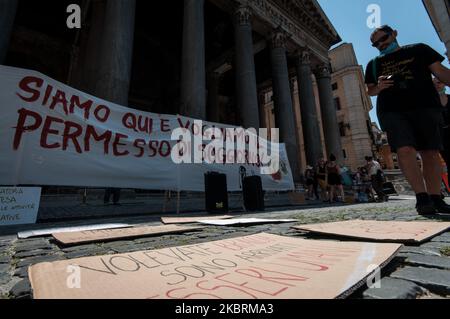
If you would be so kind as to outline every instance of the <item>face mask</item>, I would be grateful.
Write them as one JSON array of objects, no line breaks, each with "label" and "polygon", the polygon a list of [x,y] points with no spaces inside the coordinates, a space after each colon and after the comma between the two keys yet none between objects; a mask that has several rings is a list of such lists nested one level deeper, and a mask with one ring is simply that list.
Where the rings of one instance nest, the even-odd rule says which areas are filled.
[{"label": "face mask", "polygon": [[395,40],[385,49],[380,51],[380,56],[383,56],[389,54],[393,52],[400,47],[397,41]]}]

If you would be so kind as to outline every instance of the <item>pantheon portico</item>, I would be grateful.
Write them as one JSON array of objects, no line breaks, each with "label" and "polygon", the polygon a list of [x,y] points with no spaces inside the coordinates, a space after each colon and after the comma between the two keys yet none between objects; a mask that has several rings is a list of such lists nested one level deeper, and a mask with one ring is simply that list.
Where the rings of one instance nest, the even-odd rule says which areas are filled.
[{"label": "pantheon portico", "polygon": [[[180,114],[200,119],[252,128],[266,127],[261,107],[261,92],[273,90],[275,126],[280,129],[280,141],[285,142],[295,181],[299,180],[300,174],[298,130],[302,129],[308,165],[314,163],[323,155],[319,121],[322,121],[326,153],[342,158],[342,149],[332,90],[328,52],[331,46],[342,41],[316,0],[184,0],[162,1],[128,0],[66,0],[56,1],[0,0],[0,63],[39,71],[81,90],[119,104],[157,113]],[[76,2],[82,9],[82,28],[70,30],[66,26],[66,6]],[[297,78],[300,106],[301,126],[295,121],[291,82]],[[316,78],[319,94],[315,96],[312,83],[312,75]],[[320,100],[320,117],[316,111],[316,99]]]}]

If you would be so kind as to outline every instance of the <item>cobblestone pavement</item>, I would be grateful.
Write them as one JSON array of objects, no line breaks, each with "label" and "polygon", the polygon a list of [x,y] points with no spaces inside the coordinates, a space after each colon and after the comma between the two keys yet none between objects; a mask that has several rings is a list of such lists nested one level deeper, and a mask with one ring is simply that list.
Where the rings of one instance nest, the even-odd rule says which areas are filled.
[{"label": "cobblestone pavement", "polygon": [[[182,234],[114,241],[106,243],[87,244],[65,248],[57,245],[50,237],[18,239],[16,233],[25,227],[4,227],[0,229],[0,298],[31,298],[31,289],[27,273],[27,266],[41,262],[51,261],[97,255],[112,254],[193,244],[266,232],[280,235],[319,240],[325,239],[324,237],[307,235],[291,229],[292,225],[357,219],[410,221],[419,220],[450,221],[450,216],[437,216],[429,219],[416,214],[414,207],[415,201],[407,197],[394,198],[388,203],[376,203],[314,208],[306,207],[290,207],[270,209],[263,213],[239,215],[245,217],[284,218],[296,218],[297,223],[243,227],[220,227],[208,226],[203,231]],[[450,230],[419,246],[405,246],[382,272],[381,288],[362,289],[354,293],[350,298],[362,298],[366,299],[377,298],[450,298]],[[78,221],[38,224],[30,228],[62,227],[93,223],[123,222],[140,225],[160,225],[160,215],[152,214],[147,216],[138,216],[114,218],[107,218],[82,222]]]}]

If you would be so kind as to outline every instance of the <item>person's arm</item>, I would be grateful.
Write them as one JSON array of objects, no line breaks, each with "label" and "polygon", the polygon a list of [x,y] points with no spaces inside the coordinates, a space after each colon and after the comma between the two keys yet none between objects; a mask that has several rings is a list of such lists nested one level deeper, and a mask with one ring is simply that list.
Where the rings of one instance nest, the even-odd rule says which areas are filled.
[{"label": "person's arm", "polygon": [[379,92],[377,88],[377,85],[375,84],[368,84],[367,87],[367,94],[372,97],[375,96],[376,96],[380,93]]},{"label": "person's arm", "polygon": [[443,65],[442,64],[441,62],[435,62],[429,66],[430,71],[443,83],[448,86],[450,86],[450,69],[449,69]]},{"label": "person's arm", "polygon": [[369,96],[375,96],[379,95],[382,91],[395,85],[393,80],[389,80],[388,81],[387,76],[380,76],[378,79],[378,84],[367,84],[367,92]]}]

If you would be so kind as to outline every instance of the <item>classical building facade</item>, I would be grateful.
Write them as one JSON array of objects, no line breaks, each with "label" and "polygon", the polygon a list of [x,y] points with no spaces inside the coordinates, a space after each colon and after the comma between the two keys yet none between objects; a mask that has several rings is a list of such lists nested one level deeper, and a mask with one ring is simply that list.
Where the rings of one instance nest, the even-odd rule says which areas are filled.
[{"label": "classical building facade", "polygon": [[444,44],[447,50],[446,54],[449,61],[450,61],[450,0],[423,0],[424,5],[436,30],[441,40]]},{"label": "classical building facade", "polygon": [[[126,0],[63,0],[57,1],[1,0],[0,5],[0,63],[36,70],[86,92],[116,103],[155,113],[179,114],[211,121],[257,128],[267,124],[264,108],[267,91],[272,91],[274,124],[280,131],[280,140],[285,143],[295,180],[299,179],[302,158],[299,154],[299,131],[297,126],[301,124],[305,157],[304,161],[315,159],[325,151],[335,153],[342,160],[342,148],[333,96],[330,63],[327,51],[341,39],[316,0],[184,0],[162,1]],[[66,7],[72,3],[79,4],[82,10],[82,28],[70,30],[66,26]],[[317,100],[315,97],[312,76],[314,72],[317,83]],[[293,95],[300,103],[293,103]]]},{"label": "classical building facade", "polygon": [[[342,158],[340,163],[354,170],[366,164],[365,157],[373,155],[375,150],[374,144],[375,142],[372,130],[372,126],[369,114],[373,107],[365,88],[363,69],[358,63],[352,44],[344,43],[329,51],[329,56],[331,64],[331,75],[332,97],[334,105],[332,112],[336,114],[340,141],[340,150],[334,150],[333,154]],[[308,165],[314,166],[320,157],[328,158],[331,153],[326,146],[326,129],[324,121],[316,120],[324,117],[320,103],[320,87],[316,78],[319,74],[312,74],[307,84],[311,86],[313,95],[311,99],[315,103],[314,110],[317,117],[314,121],[310,119],[304,121],[302,112],[294,112],[299,153],[298,157],[302,173]],[[264,98],[266,102],[264,106],[266,123],[266,127],[273,127],[275,121],[274,104],[271,92],[267,92]],[[293,78],[291,85],[294,110],[303,110],[303,105],[301,99],[301,90],[308,90],[298,85],[297,78]],[[313,134],[320,137],[316,143],[313,155],[308,156],[307,146],[305,135],[307,129],[319,130]],[[307,123],[319,123],[318,127],[306,128]]]},{"label": "classical building facade", "polygon": [[372,133],[371,124],[369,113],[373,108],[371,100],[366,91],[363,69],[358,63],[354,49],[352,44],[344,43],[330,51],[329,55],[331,60],[332,70],[332,83],[333,95],[336,107],[344,160],[344,164],[353,170],[366,164],[365,157],[373,155],[374,138]]}]

